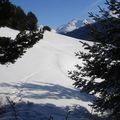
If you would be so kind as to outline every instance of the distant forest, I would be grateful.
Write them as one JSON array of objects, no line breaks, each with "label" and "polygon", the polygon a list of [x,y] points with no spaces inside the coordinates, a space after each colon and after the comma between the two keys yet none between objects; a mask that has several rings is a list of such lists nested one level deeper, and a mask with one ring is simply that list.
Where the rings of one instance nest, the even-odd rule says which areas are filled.
[{"label": "distant forest", "polygon": [[8,0],[0,0],[0,26],[2,27],[6,26],[14,29],[22,31],[25,30],[35,30],[37,29],[37,25],[38,21],[37,18],[34,13],[31,12],[31,11],[26,14],[22,8],[13,4]]}]

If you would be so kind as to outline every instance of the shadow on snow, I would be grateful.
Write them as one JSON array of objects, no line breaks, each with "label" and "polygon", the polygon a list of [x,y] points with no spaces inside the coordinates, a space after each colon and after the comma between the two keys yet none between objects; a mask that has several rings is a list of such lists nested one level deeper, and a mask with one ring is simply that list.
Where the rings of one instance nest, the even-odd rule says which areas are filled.
[{"label": "shadow on snow", "polygon": [[[55,100],[62,99],[73,99],[85,101],[90,101],[90,102],[92,101],[94,97],[84,93],[81,93],[79,89],[77,89],[73,88],[73,89],[65,87],[60,85],[47,83],[39,83],[35,84],[31,83],[23,83],[20,85],[14,85],[3,83],[2,84],[1,82],[0,87],[11,87],[11,89],[15,88],[23,90],[24,93],[22,93],[22,97],[25,98],[41,99],[46,99],[44,98],[53,99],[57,99]],[[39,92],[44,91],[44,93],[41,93]],[[33,93],[32,92],[32,91],[37,91]]]},{"label": "shadow on snow", "polygon": [[[16,109],[18,118],[21,120],[29,120],[27,119],[32,120],[101,120],[101,119],[94,115],[94,116],[90,113],[83,107],[77,106],[71,107],[73,108],[68,107],[62,108],[64,107],[58,107],[52,104],[41,104],[25,103],[18,103],[20,104],[16,104]],[[15,120],[15,117],[14,119],[12,108],[11,110],[10,106],[6,106],[7,110],[6,113],[4,113],[1,117],[0,115],[0,120]]]}]

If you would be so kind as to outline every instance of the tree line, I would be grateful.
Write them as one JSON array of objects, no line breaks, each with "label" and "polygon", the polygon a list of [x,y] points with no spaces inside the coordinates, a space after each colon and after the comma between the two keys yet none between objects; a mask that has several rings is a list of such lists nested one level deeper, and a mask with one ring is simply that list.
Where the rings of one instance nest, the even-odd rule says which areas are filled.
[{"label": "tree line", "polygon": [[38,22],[37,18],[33,12],[31,12],[31,11],[26,14],[25,14],[24,10],[20,7],[13,4],[8,0],[0,0],[0,26],[7,26],[11,28],[16,29],[21,31],[26,30],[36,30],[37,28],[37,22]]}]

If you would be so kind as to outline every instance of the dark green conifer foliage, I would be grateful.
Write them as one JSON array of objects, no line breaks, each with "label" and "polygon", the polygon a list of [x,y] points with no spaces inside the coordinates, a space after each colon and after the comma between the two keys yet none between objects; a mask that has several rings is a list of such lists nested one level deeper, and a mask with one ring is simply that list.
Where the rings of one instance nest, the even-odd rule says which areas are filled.
[{"label": "dark green conifer foliage", "polygon": [[51,31],[51,28],[48,26],[44,26],[43,29],[43,33],[45,30],[50,31]]},{"label": "dark green conifer foliage", "polygon": [[27,30],[27,24],[26,15],[21,7],[19,7],[13,6],[12,15],[8,20],[8,26],[12,27],[13,28],[21,31],[26,30]]},{"label": "dark green conifer foliage", "polygon": [[36,30],[37,28],[37,23],[38,21],[35,15],[31,12],[30,11],[27,15],[27,28],[30,30]]},{"label": "dark green conifer foliage", "polygon": [[8,1],[10,0],[1,0],[0,3],[0,27],[3,26],[7,26],[12,28],[15,29],[22,31],[27,30],[37,30],[37,21],[38,23],[37,17],[33,14],[35,13],[30,12],[26,15],[24,11],[21,7],[15,5],[10,2]]},{"label": "dark green conifer foliage", "polygon": [[[7,24],[6,19],[9,19],[11,16],[11,4],[10,6],[11,2],[10,4],[9,0],[1,0],[0,3],[0,26],[5,26],[3,25]],[[9,12],[8,13],[8,11],[9,11]]]},{"label": "dark green conifer foliage", "polygon": [[[92,17],[97,23],[98,21],[101,28],[101,29],[93,27],[92,25],[88,25],[91,31],[91,35],[93,39],[93,41],[97,41],[99,42],[94,42],[92,46],[86,43],[82,43],[85,49],[86,49],[90,52],[85,53],[80,51],[76,53],[76,56],[84,61],[84,66],[76,65],[77,70],[70,72],[69,71],[69,76],[75,81],[74,85],[78,88],[80,88],[82,92],[83,91],[94,95],[98,94],[100,95],[96,98],[91,106],[95,109],[95,111],[103,113],[107,111],[109,114],[109,120],[119,120],[120,118],[120,2],[116,0],[107,0],[106,3],[108,9],[107,10],[100,8],[100,10],[101,16],[90,13],[90,17]],[[98,80],[101,79],[101,81]]]},{"label": "dark green conifer foliage", "polygon": [[0,37],[0,64],[15,63],[17,59],[21,57],[26,51],[26,49],[31,48],[29,47],[33,47],[33,45],[37,43],[39,40],[43,38],[43,35],[38,31],[31,31],[28,33],[25,32],[27,31],[24,31],[20,32],[14,40],[10,39],[12,38]]},{"label": "dark green conifer foliage", "polygon": [[[37,29],[37,21],[38,23],[36,16],[31,12],[30,12],[26,15],[22,8],[20,7],[18,7],[13,4],[8,0],[0,0],[0,27],[3,26],[7,26],[11,28],[16,29],[21,31],[16,37],[13,41],[11,38],[4,37],[0,37],[0,64],[1,64],[13,63],[27,51],[25,50],[31,47],[37,42],[41,39],[43,38],[43,34],[39,31]],[[26,30],[29,30],[27,33]]]}]

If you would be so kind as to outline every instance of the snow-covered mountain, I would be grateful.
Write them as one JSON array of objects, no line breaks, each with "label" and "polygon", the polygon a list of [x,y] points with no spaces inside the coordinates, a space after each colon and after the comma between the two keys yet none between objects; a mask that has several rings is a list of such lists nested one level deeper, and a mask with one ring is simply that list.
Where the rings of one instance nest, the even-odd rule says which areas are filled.
[{"label": "snow-covered mountain", "polygon": [[[44,38],[34,45],[33,48],[28,49],[24,56],[21,57],[23,58],[18,59],[16,63],[14,64],[10,64],[9,66],[1,65],[0,66],[0,96],[10,96],[12,100],[16,96],[22,96],[22,100],[25,101],[33,102],[35,104],[22,105],[18,106],[18,111],[20,110],[19,114],[23,114],[21,118],[32,120],[37,120],[39,119],[44,120],[48,120],[48,118],[51,114],[54,118],[54,119],[59,120],[65,119],[65,116],[68,112],[70,110],[73,112],[70,116],[72,120],[81,120],[82,118],[86,118],[86,120],[89,116],[89,112],[87,111],[91,111],[91,109],[88,104],[92,103],[92,97],[85,94],[79,92],[79,89],[75,89],[73,85],[72,86],[73,82],[68,76],[68,70],[74,69],[74,65],[78,63],[82,65],[82,61],[80,61],[75,57],[74,52],[78,51],[80,50],[85,51],[82,46],[78,39],[73,38],[58,34],[54,32],[50,32],[46,31],[44,34]],[[4,32],[0,36],[15,37],[18,33],[18,31],[16,31],[6,28],[4,28]],[[0,28],[0,31],[3,31],[3,28]],[[10,111],[6,116],[3,117],[10,115]],[[81,106],[82,107],[77,107],[77,106]],[[5,118],[5,120],[9,120],[7,119]],[[6,34],[9,33],[9,35]],[[23,111],[25,112],[20,112]]]},{"label": "snow-covered mountain", "polygon": [[[84,40],[88,40],[91,41],[92,39],[91,35],[90,34],[90,30],[86,25],[84,26],[83,26],[70,32],[64,33],[64,35],[75,38]],[[93,27],[97,28],[101,31],[103,31],[103,29],[100,24],[101,23],[89,20],[84,20],[84,23],[88,23],[92,25]]]},{"label": "snow-covered mountain", "polygon": [[63,25],[57,28],[56,31],[59,33],[65,33],[70,32],[74,30],[79,28],[79,27],[83,26],[83,21],[80,20],[76,20],[74,19],[72,20],[66,24]]},{"label": "snow-covered mountain", "polygon": [[95,22],[94,20],[90,19],[84,19],[83,22],[85,27],[85,24],[91,24]]},{"label": "snow-covered mountain", "polygon": [[79,28],[84,26],[86,22],[87,23],[90,23],[90,25],[93,21],[89,19],[82,20],[78,20],[74,19],[72,20],[66,24],[65,24],[61,26],[56,29],[57,33],[60,33],[65,34],[69,32],[73,31]]}]

